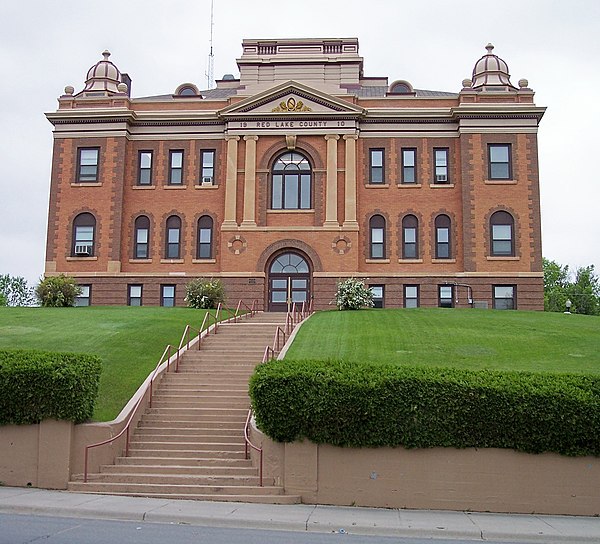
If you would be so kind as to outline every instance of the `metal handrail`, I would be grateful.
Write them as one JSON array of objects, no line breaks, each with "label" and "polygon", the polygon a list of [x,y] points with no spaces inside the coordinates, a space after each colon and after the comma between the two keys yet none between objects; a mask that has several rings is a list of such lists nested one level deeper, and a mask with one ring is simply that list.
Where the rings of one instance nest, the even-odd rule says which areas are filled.
[{"label": "metal handrail", "polygon": [[[121,431],[115,436],[101,442],[85,446],[84,461],[84,483],[87,483],[88,467],[88,457],[90,449],[114,442],[126,432],[125,456],[128,456],[129,446],[129,431],[131,423],[136,414],[139,407],[147,392],[149,392],[149,404],[151,407],[152,399],[152,386],[159,368],[164,362],[165,355],[170,354],[174,346],[167,345],[152,374],[149,382],[132,410],[127,422]],[[171,355],[169,355],[167,359],[167,372],[169,372]]]},{"label": "metal handrail", "polygon": [[259,470],[259,486],[263,487],[263,449],[255,445],[250,441],[249,434],[249,427],[251,418],[253,412],[251,407],[248,412],[244,430],[245,444],[245,459],[249,459],[249,447],[259,452],[260,459]]},{"label": "metal handrail", "polygon": [[[89,449],[112,443],[126,433],[125,456],[127,456],[129,451],[129,442],[131,422],[136,415],[139,407],[148,392],[148,403],[150,407],[152,406],[153,384],[159,368],[165,361],[165,355],[168,354],[166,371],[169,372],[173,355],[172,350],[176,350],[173,346],[169,344],[165,348],[155,368],[150,377],[149,382],[131,411],[130,415],[123,429],[115,436],[97,443],[86,445],[84,453],[84,483],[87,482]],[[198,332],[198,349],[200,349],[203,331],[209,329],[211,318],[214,319],[214,327],[213,331],[216,335],[219,319],[219,314],[223,308],[220,302],[214,316],[208,311],[205,315],[202,323]],[[185,341],[185,350],[188,350],[190,346],[190,335],[191,327],[186,325],[180,341],[178,349],[175,352],[176,357],[175,362],[176,367],[175,372],[179,372],[179,362],[182,351],[184,351],[184,339]],[[234,313],[229,309],[224,309],[233,315],[234,322],[237,322],[237,318],[238,310]],[[258,301],[254,300],[250,314],[252,316],[256,313],[255,306]],[[240,300],[237,307],[239,308],[241,304],[248,306]]]}]

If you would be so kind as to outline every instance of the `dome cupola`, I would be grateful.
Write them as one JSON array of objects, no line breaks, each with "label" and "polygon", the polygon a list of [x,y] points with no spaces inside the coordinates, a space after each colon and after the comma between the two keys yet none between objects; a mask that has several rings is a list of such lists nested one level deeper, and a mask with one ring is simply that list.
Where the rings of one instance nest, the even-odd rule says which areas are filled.
[{"label": "dome cupola", "polygon": [[486,47],[487,53],[476,62],[472,75],[472,89],[499,90],[517,89],[511,84],[509,71],[507,63],[502,59],[493,53],[494,46],[490,42]]},{"label": "dome cupola", "polygon": [[88,70],[84,89],[80,94],[90,95],[103,94],[107,94],[111,95],[121,92],[118,87],[121,82],[121,74],[117,67],[112,62],[108,60],[111,54],[107,49],[102,53],[103,58]]}]

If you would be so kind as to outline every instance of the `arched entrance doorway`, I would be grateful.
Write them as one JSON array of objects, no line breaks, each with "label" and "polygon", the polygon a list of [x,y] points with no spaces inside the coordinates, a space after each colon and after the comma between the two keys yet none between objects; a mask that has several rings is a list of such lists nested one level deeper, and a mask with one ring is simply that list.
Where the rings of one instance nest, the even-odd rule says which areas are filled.
[{"label": "arched entrance doorway", "polygon": [[268,267],[268,281],[267,306],[269,311],[290,311],[294,302],[300,305],[304,302],[308,303],[310,299],[311,279],[310,267],[306,258],[295,251],[287,251],[276,256],[270,263]]}]

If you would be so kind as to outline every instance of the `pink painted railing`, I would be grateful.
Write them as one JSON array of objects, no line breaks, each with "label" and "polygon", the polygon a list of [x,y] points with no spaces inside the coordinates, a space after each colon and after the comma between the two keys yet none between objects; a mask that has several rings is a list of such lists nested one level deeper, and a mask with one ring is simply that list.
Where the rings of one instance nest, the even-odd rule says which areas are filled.
[{"label": "pink painted railing", "polygon": [[[275,358],[285,344],[287,339],[297,324],[304,320],[313,313],[312,301],[307,305],[304,301],[299,308],[295,302],[293,305],[291,311],[287,313],[286,318],[285,330],[278,326],[275,332],[272,346],[266,346],[264,352],[261,364],[263,364],[270,360]],[[256,450],[259,454],[259,485],[263,486],[263,448],[252,443],[249,437],[249,428],[253,413],[252,406],[248,412],[244,430],[245,444],[245,458],[248,459],[250,449]]]},{"label": "pink painted railing", "polygon": [[[145,389],[135,404],[123,429],[116,435],[106,440],[85,446],[84,457],[84,482],[87,482],[89,453],[90,449],[113,443],[125,434],[125,457],[129,452],[130,430],[132,421],[137,414],[143,400],[148,396],[148,406],[152,408],[153,385],[160,367],[166,362],[166,372],[170,371],[173,357],[175,357],[175,372],[179,372],[179,361],[184,352],[189,349],[192,341],[191,335],[192,327],[186,325],[177,349],[171,345],[167,345],[156,366]],[[206,313],[199,329],[197,329],[198,349],[200,348],[203,337],[202,333],[206,331],[204,336],[210,335],[212,325],[213,334],[217,333],[218,325],[222,320],[237,322],[245,313],[251,317],[257,313],[258,300],[254,300],[251,307],[240,300],[237,305],[235,311],[228,308],[224,308],[220,302],[213,316],[210,311]],[[221,319],[221,313],[230,316]]]}]

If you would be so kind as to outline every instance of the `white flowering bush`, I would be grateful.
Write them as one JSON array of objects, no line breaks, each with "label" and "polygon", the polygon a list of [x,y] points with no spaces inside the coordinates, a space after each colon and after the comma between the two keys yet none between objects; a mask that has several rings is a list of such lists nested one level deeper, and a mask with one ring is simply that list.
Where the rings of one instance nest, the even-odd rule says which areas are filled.
[{"label": "white flowering bush", "polygon": [[216,308],[221,301],[222,304],[225,300],[225,294],[222,282],[218,279],[212,279],[208,280],[203,278],[198,278],[193,280],[186,285],[186,293],[185,300],[188,306],[197,309],[209,309]]},{"label": "white flowering bush", "polygon": [[338,282],[337,291],[335,297],[335,303],[339,310],[357,310],[366,307],[373,307],[373,295],[371,290],[362,281],[352,278]]}]

